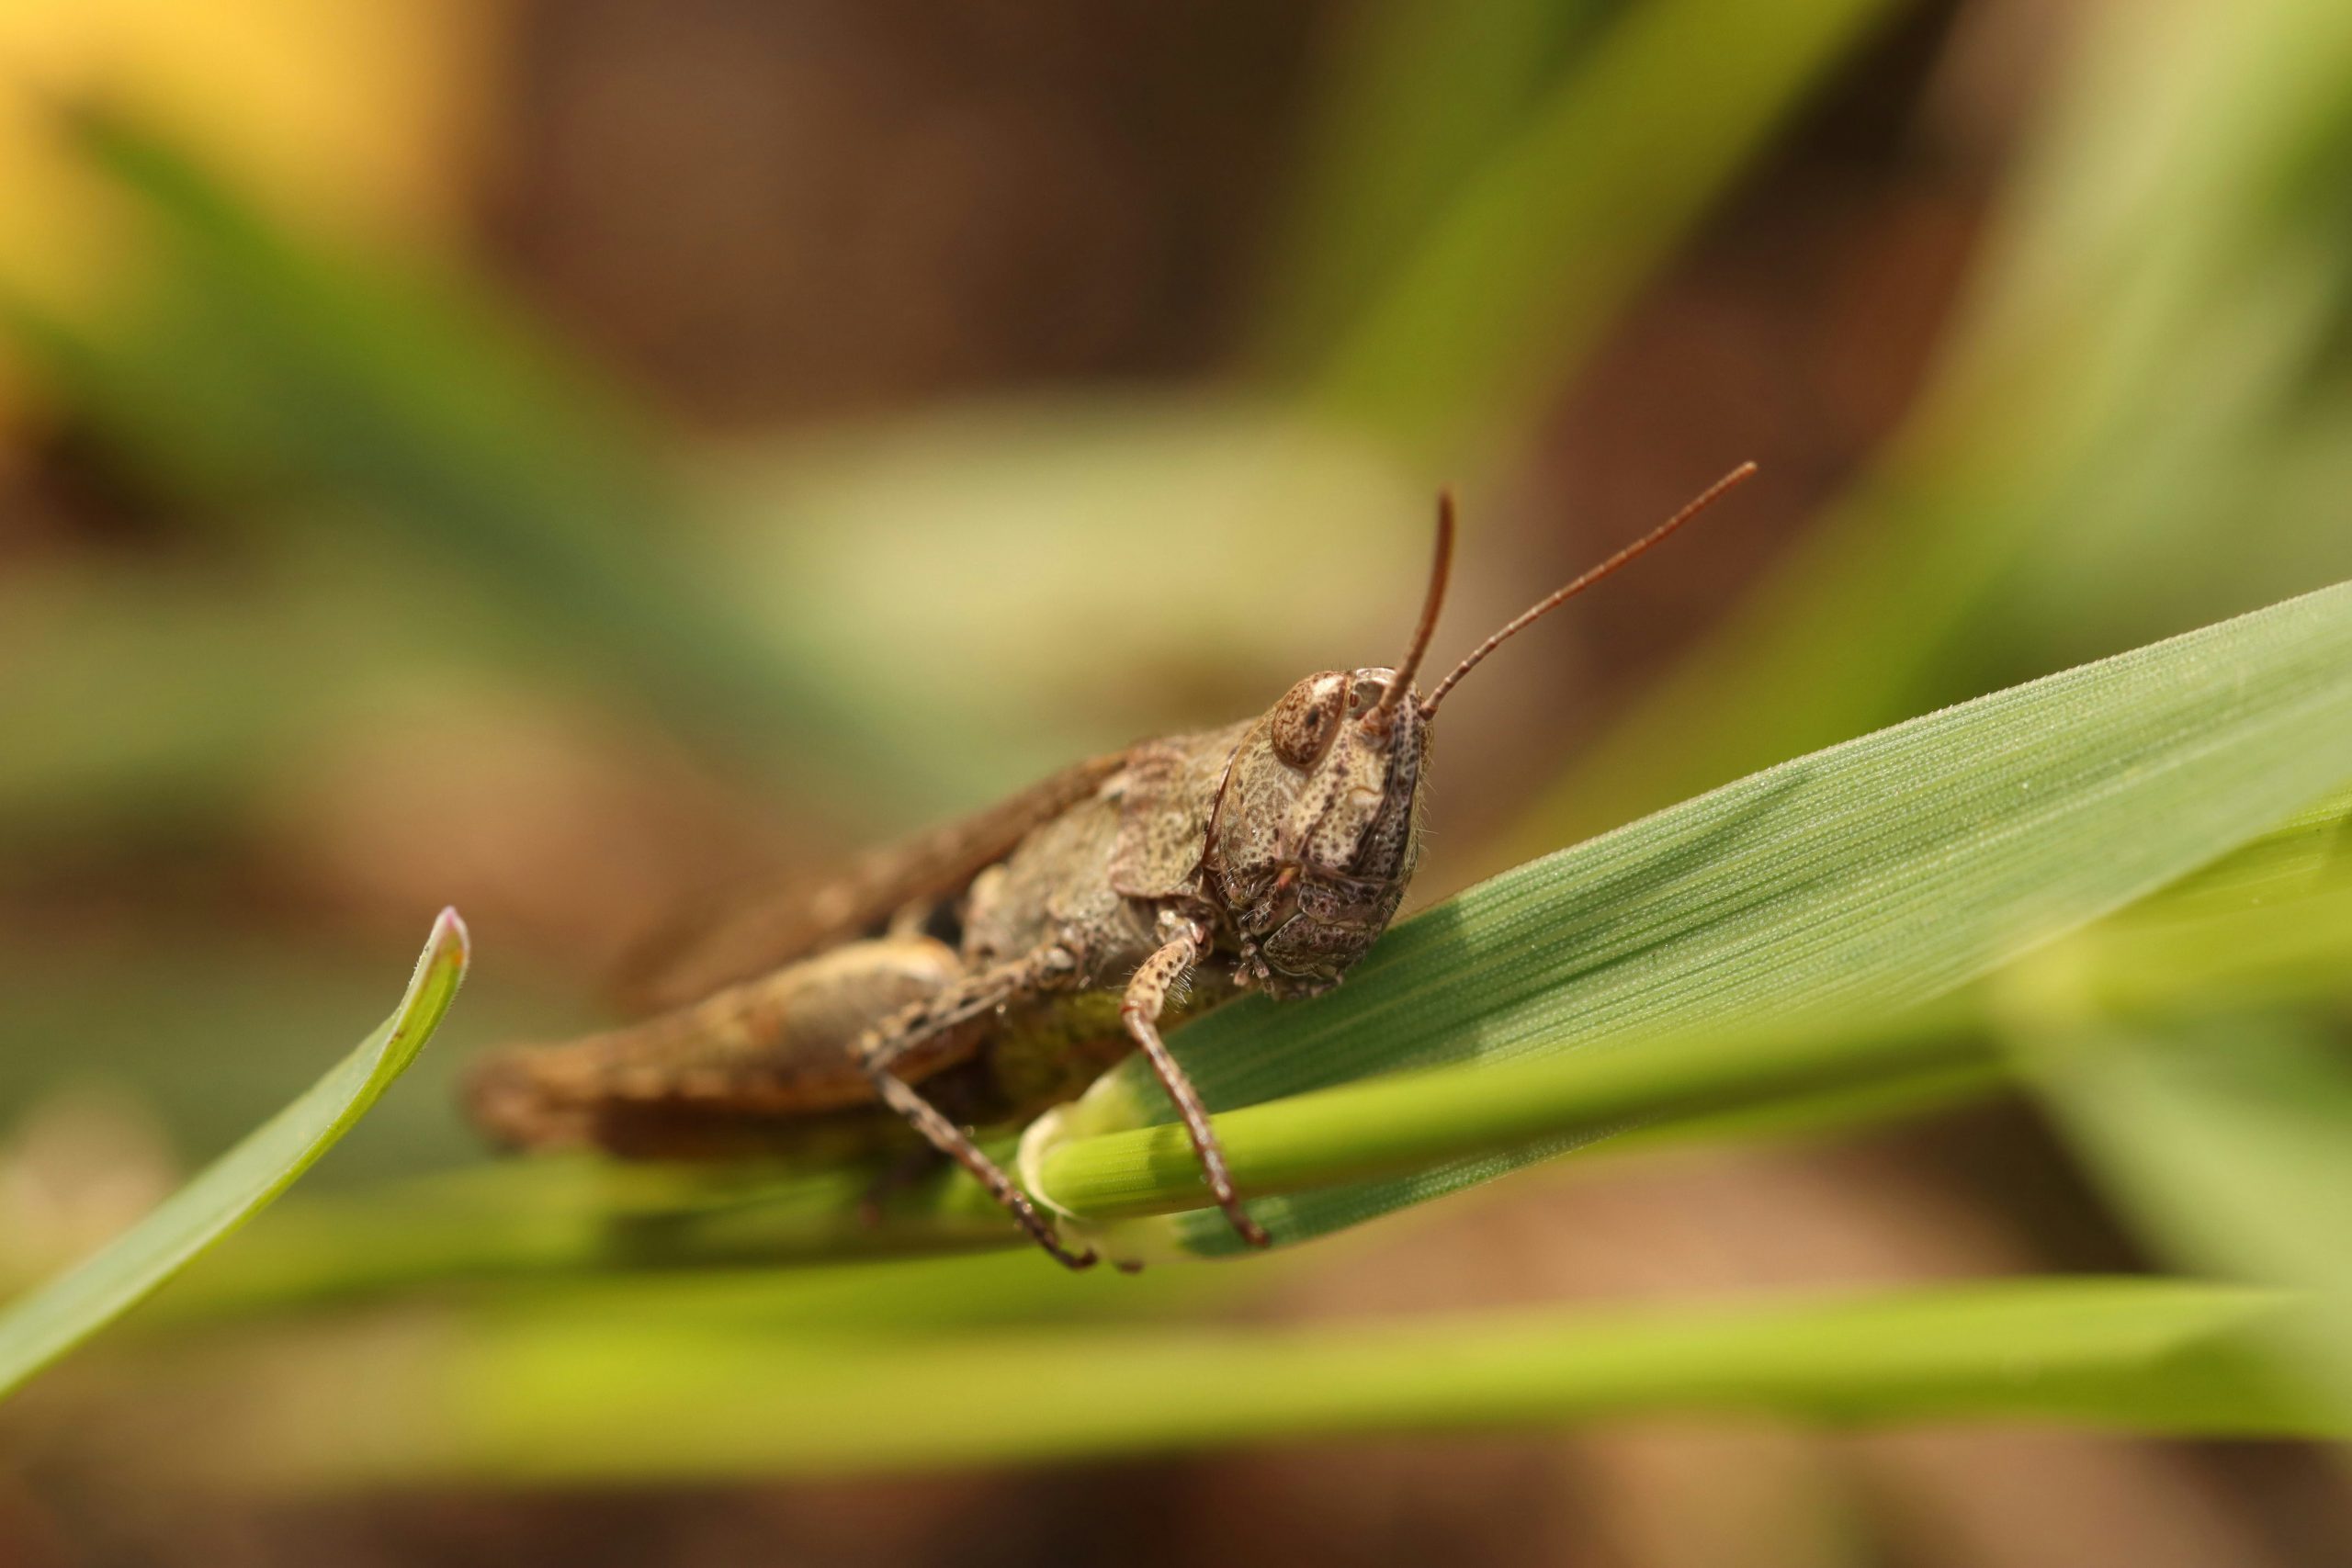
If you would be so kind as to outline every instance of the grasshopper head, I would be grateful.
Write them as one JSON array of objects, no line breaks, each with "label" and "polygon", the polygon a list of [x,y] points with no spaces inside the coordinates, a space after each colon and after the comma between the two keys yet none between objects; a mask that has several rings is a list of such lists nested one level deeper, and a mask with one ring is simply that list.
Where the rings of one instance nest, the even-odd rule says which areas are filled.
[{"label": "grasshopper head", "polygon": [[[1322,671],[1302,680],[1249,731],[1235,752],[1210,829],[1209,865],[1213,881],[1242,939],[1245,978],[1281,998],[1312,994],[1334,985],[1385,929],[1400,901],[1419,849],[1418,792],[1426,722],[1392,668]],[[1384,702],[1391,690],[1401,692],[1397,703]]]},{"label": "grasshopper head", "polygon": [[1281,998],[1316,993],[1332,987],[1385,930],[1400,902],[1419,855],[1419,793],[1429,716],[1411,684],[1434,628],[1449,573],[1454,525],[1452,497],[1441,499],[1436,554],[1420,618],[1407,657],[1396,666],[1320,671],[1302,679],[1248,731],[1233,755],[1211,819],[1204,866],[1241,939],[1243,979]]},{"label": "grasshopper head", "polygon": [[1454,527],[1452,497],[1441,495],[1435,558],[1419,621],[1406,658],[1396,666],[1317,672],[1299,682],[1246,733],[1231,758],[1210,819],[1204,861],[1209,889],[1228,913],[1242,950],[1240,978],[1282,998],[1330,989],[1384,931],[1398,907],[1417,863],[1420,831],[1419,789],[1433,716],[1445,695],[1507,638],[1656,544],[1755,470],[1748,463],[1727,475],[1659,527],[1523,613],[1480,644],[1424,697],[1412,685],[1434,628],[1448,579]]}]

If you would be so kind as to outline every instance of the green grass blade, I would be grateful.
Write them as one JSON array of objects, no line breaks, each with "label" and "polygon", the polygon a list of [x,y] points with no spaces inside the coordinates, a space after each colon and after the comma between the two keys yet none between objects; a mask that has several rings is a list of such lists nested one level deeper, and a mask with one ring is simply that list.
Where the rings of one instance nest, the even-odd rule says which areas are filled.
[{"label": "green grass blade", "polygon": [[273,1409],[264,1382],[229,1373],[234,1437],[211,1456],[235,1481],[305,1488],[426,1483],[674,1483],[1046,1461],[1343,1435],[1550,1427],[1641,1414],[1733,1414],[1835,1425],[1962,1419],[2055,1421],[2161,1433],[2309,1435],[2342,1432],[2342,1422],[2267,1372],[2247,1346],[2294,1303],[2275,1292],[2158,1280],[2046,1280],[1701,1310],[1494,1314],[1377,1324],[1221,1330],[1076,1327],[944,1336],[777,1334],[761,1326],[582,1317],[479,1319],[414,1352],[416,1359],[344,1391],[352,1403],[323,1428],[311,1407]]},{"label": "green grass blade", "polygon": [[[2020,987],[2009,985],[1996,998],[1977,987],[1886,1021],[1647,1039],[1635,1050],[1546,1054],[1529,1060],[1393,1075],[1237,1110],[1217,1118],[1229,1167],[1245,1190],[1269,1195],[1390,1174],[1515,1144],[1633,1132],[1642,1143],[1777,1122],[1813,1122],[1813,1111],[1903,1109],[2006,1082],[1996,1020],[2017,1017]],[[2074,996],[2138,1014],[2208,1007],[2219,997],[2291,1000],[2352,993],[2352,796],[2339,792],[2154,897],[2081,931],[2030,960],[2033,975],[2055,974]],[[1205,1201],[1197,1160],[1180,1127],[1164,1124],[1053,1145],[1038,1162],[1039,1184],[1075,1213],[1093,1221],[1201,1207]]]},{"label": "green grass blade", "polygon": [[420,1051],[453,1001],[467,964],[466,929],[452,909],[438,919],[400,1005],[373,1033],[307,1092],[209,1166],[136,1225],[89,1258],[0,1310],[0,1397],[125,1312],[280,1194],[355,1124]]},{"label": "green grass blade", "polygon": [[[1485,884],[1392,932],[1342,987],[1309,1004],[1242,1000],[1187,1026],[1176,1045],[1212,1107],[1248,1106],[1401,1068],[1506,1061],[1804,1017],[1874,1018],[1941,993],[2192,872],[2352,776],[2352,586],[2343,586],[1968,704],[1775,768]],[[1314,1235],[1505,1172],[1545,1152],[1539,1145],[1440,1166],[1409,1179],[1265,1201],[1260,1214],[1283,1239]],[[1075,1137],[1171,1121],[1165,1098],[1136,1063],[1125,1063],[1065,1115],[1064,1135]],[[1223,1253],[1232,1239],[1216,1214],[1190,1214],[1123,1238],[1146,1251],[1164,1251],[1171,1224],[1186,1250]]]},{"label": "green grass blade", "polygon": [[[1757,1032],[1735,1031],[1645,1042],[1638,1049],[1536,1054],[1527,1059],[1394,1074],[1228,1111],[1216,1119],[1229,1169],[1243,1190],[1270,1196],[1419,1172],[1441,1163],[1527,1146],[1546,1153],[1631,1127],[1769,1106],[1989,1062],[1995,1052],[1965,1015],[1924,1019],[1912,1027]],[[1189,1139],[1180,1125],[1164,1124],[1051,1145],[1036,1162],[1033,1179],[1063,1209],[1091,1222],[1196,1209],[1209,1201]]]},{"label": "green grass blade", "polygon": [[[1539,1119],[1552,1136],[1611,1133],[1583,1154],[1618,1154],[1696,1139],[1785,1137],[1900,1118],[2007,1089],[2011,1078],[2000,1039],[2054,982],[2057,1003],[2150,1019],[2178,1016],[2224,998],[2269,1006],[2352,997],[2352,837],[2346,836],[2352,795],[2339,794],[2163,891],[2041,951],[2029,964],[1872,1025],[1718,1033],[1645,1040],[1640,1048],[1445,1069],[1320,1091],[1325,1109],[1294,1125],[1295,1099],[1226,1113],[1218,1122],[1244,1187],[1265,1192],[1365,1177],[1471,1147],[1502,1147]],[[917,1195],[878,1232],[855,1225],[847,1213],[866,1179],[854,1171],[748,1184],[698,1201],[675,1173],[537,1164],[462,1172],[281,1206],[236,1249],[174,1290],[164,1317],[225,1316],[439,1285],[581,1279],[602,1273],[820,1262],[829,1256],[1022,1244],[974,1188]],[[1173,1129],[1164,1126],[1057,1145],[1044,1156],[1042,1186],[1093,1219],[1199,1206],[1198,1167]],[[1347,1108],[1360,1092],[1374,1111],[1441,1078],[1465,1098],[1492,1074],[1494,1095],[1466,1099],[1459,1115],[1435,1100],[1402,1102],[1408,1115],[1375,1121]],[[624,1213],[662,1216],[659,1228],[632,1233],[613,1222]],[[716,1229],[693,1215],[714,1201],[734,1216]]]},{"label": "green grass blade", "polygon": [[2030,1075],[2120,1209],[2158,1248],[2203,1270],[2309,1289],[2321,1307],[2284,1326],[2295,1364],[2312,1370],[2341,1411],[2352,1416],[2352,1247],[2347,1247],[2346,1218],[2352,1215],[2352,1071],[2332,1042],[2290,1021],[2256,1015],[2176,1025],[2165,1032],[2096,1025],[2077,1037],[2044,1043],[2028,1054]]}]

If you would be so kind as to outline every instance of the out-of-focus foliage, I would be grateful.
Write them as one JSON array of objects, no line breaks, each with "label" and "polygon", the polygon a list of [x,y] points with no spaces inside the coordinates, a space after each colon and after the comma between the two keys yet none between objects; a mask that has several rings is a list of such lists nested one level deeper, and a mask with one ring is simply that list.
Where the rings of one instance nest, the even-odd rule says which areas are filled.
[{"label": "out-of-focus foliage", "polygon": [[[1844,1426],[1963,1418],[2059,1420],[2184,1435],[2339,1435],[2346,1424],[2260,1364],[2258,1337],[2298,1310],[2294,1299],[2246,1289],[2162,1280],[2052,1280],[1862,1299],[1639,1314],[1519,1314],[1297,1330],[986,1331],[917,1340],[753,1325],[626,1326],[584,1316],[516,1328],[493,1322],[401,1355],[392,1395],[352,1400],[348,1441],[313,1441],[296,1411],[246,1400],[223,1448],[194,1466],[222,1480],[300,1490],[465,1480],[534,1484],[841,1473],[1174,1450],[1341,1433],[1487,1429],[1718,1409]],[[206,1367],[214,1397],[243,1368]]]},{"label": "out-of-focus foliage", "polygon": [[[1394,439],[1456,462],[1508,446],[1563,370],[1589,352],[1610,317],[1820,76],[1889,8],[1876,0],[1800,0],[1766,8],[1706,0],[1668,0],[1628,8],[1541,81],[1547,36],[1574,30],[1583,6],[1559,9],[1514,3],[1442,23],[1401,4],[1376,8],[1349,90],[1382,100],[1385,114],[1343,98],[1333,107],[1345,149],[1322,172],[1328,193],[1305,209],[1309,225],[1280,321],[1303,332],[1362,294],[1361,318],[1340,328],[1317,378],[1317,396]],[[1385,273],[1353,288],[1347,273],[1370,266]]]},{"label": "out-of-focus foliage", "polygon": [[[128,309],[144,265],[105,182],[60,131],[59,110],[77,99],[99,99],[167,118],[177,133],[274,201],[315,220],[418,235],[447,231],[454,223],[452,166],[479,149],[482,100],[504,8],[449,0],[389,8],[346,0],[297,6],[243,0],[195,8],[125,0],[24,0],[0,16],[0,285],[56,307],[107,316]],[[36,388],[10,375],[0,385],[0,409]]]},{"label": "out-of-focus foliage", "polygon": [[2338,1409],[2352,1410],[2352,1266],[2339,1243],[2340,1218],[2352,1193],[2352,1152],[2342,1134],[2352,1113],[2352,1077],[2323,1034],[2291,1020],[2227,1014],[2140,1035],[2116,1030],[2036,1046],[2040,1081],[2136,1221],[2186,1266],[2228,1276],[2305,1282],[2322,1308],[2294,1321],[2283,1343],[2314,1371]]},{"label": "out-of-focus foliage", "polygon": [[2339,506],[2288,478],[2318,453],[2341,454],[2347,440],[2338,339],[2352,263],[2344,181],[2352,136],[2341,107],[2352,70],[2352,15],[2342,6],[2283,0],[2219,9],[2188,0],[2084,8],[2036,139],[2013,178],[1934,380],[1880,463],[1644,706],[1565,774],[1513,847],[1527,852],[1660,805],[1790,753],[2180,626],[2235,612],[2352,570],[2352,542]]}]

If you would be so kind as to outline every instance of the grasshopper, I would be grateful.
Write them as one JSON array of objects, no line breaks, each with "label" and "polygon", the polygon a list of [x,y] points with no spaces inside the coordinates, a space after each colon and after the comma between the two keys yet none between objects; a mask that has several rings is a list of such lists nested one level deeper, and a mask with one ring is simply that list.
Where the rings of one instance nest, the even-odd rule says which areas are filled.
[{"label": "grasshopper", "polygon": [[622,1157],[852,1157],[893,1149],[950,1156],[981,1182],[1032,1239],[1070,1269],[1090,1265],[1094,1254],[1067,1247],[1035,1202],[976,1143],[968,1128],[1019,1122],[1075,1096],[1129,1050],[1141,1049],[1181,1116],[1214,1199],[1250,1245],[1271,1242],[1240,1201],[1207,1111],[1162,1032],[1250,988],[1283,1001],[1330,990],[1386,930],[1418,861],[1430,726],[1450,691],[1509,638],[1657,544],[1755,471],[1747,463],[1720,479],[1665,523],[1502,626],[1422,696],[1413,686],[1444,600],[1455,531],[1451,496],[1440,496],[1434,558],[1416,629],[1400,664],[1309,673],[1261,716],[1206,732],[1153,739],[1079,763],[989,809],[860,859],[836,879],[720,928],[646,1000],[659,1010],[641,1021],[564,1045],[516,1048],[485,1059],[468,1083],[470,1115],[491,1138],[514,1148],[594,1147]]}]

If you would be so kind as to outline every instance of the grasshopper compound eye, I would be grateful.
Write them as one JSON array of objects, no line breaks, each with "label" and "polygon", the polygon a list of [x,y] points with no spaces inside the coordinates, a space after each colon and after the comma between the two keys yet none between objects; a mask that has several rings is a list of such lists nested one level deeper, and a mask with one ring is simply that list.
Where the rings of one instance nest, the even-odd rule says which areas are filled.
[{"label": "grasshopper compound eye", "polygon": [[1326,671],[1308,676],[1295,684],[1277,705],[1271,717],[1270,735],[1275,750],[1284,761],[1299,767],[1311,766],[1328,752],[1348,705],[1349,677],[1341,671]]}]

